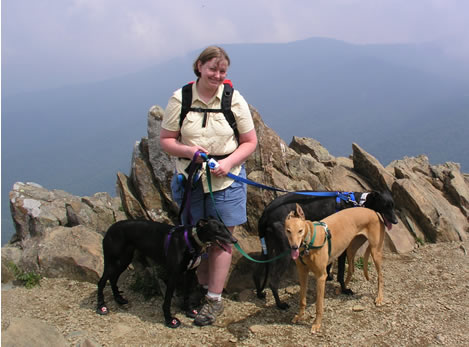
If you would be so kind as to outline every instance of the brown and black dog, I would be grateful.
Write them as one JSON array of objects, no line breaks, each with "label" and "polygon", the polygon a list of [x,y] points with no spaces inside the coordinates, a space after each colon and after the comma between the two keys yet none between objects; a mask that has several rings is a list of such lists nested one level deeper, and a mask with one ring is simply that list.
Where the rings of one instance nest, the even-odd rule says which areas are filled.
[{"label": "brown and black dog", "polygon": [[[293,324],[303,319],[306,306],[306,296],[309,271],[313,272],[316,279],[316,316],[310,332],[315,333],[320,330],[324,307],[324,296],[327,273],[326,269],[328,264],[346,250],[349,264],[353,263],[353,259],[357,250],[363,242],[351,242],[358,236],[365,236],[369,244],[364,256],[364,264],[367,264],[370,252],[374,261],[378,276],[378,293],[374,303],[379,306],[383,302],[383,276],[381,267],[385,230],[385,222],[388,229],[392,225],[381,218],[375,211],[362,207],[343,210],[324,219],[320,222],[313,222],[305,219],[304,212],[297,203],[296,209],[288,214],[285,220],[285,232],[291,248],[291,255],[296,263],[300,285],[300,306],[298,314],[293,318]],[[347,280],[349,281],[353,270],[349,265]]]}]

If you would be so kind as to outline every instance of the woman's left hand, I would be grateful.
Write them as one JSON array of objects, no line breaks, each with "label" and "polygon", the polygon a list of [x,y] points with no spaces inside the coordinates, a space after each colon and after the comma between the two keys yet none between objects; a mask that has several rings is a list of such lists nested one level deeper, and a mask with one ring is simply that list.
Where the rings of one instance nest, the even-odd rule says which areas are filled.
[{"label": "woman's left hand", "polygon": [[225,158],[218,161],[219,166],[217,168],[213,169],[211,169],[212,174],[213,174],[218,177],[225,176],[229,173],[232,167],[232,166],[229,160],[226,160],[229,158]]}]

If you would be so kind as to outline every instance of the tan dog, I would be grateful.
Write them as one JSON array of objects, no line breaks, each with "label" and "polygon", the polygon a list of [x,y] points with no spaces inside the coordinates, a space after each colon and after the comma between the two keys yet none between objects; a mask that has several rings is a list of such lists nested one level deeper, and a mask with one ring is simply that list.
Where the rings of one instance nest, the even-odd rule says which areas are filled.
[{"label": "tan dog", "polygon": [[[306,221],[301,207],[297,204],[296,211],[291,211],[287,216],[285,222],[285,230],[291,249],[291,256],[295,260],[298,272],[300,285],[300,310],[293,320],[293,324],[303,319],[306,306],[306,296],[309,271],[313,272],[316,279],[317,294],[316,303],[316,316],[311,329],[312,334],[320,331],[323,313],[325,285],[327,275],[326,266],[347,249],[347,256],[349,264],[353,264],[353,260],[356,252],[363,242],[358,237],[359,242],[353,241],[356,236],[363,235],[368,239],[369,244],[364,257],[364,264],[367,264],[370,251],[378,273],[378,293],[375,301],[376,305],[381,305],[383,300],[383,278],[381,266],[382,262],[382,253],[384,241],[384,224],[379,215],[371,209],[360,207],[352,208],[340,211],[326,218],[321,222]],[[350,280],[354,267],[349,265],[348,270],[347,282]],[[364,266],[365,276],[367,277],[366,265]]]}]

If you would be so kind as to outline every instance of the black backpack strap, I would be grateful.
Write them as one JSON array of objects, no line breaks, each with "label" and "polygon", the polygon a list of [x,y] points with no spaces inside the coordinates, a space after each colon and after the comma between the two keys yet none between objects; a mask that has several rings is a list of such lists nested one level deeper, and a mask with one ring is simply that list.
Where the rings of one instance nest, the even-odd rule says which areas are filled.
[{"label": "black backpack strap", "polygon": [[233,130],[239,145],[239,132],[237,128],[236,121],[235,117],[231,109],[232,100],[233,94],[233,87],[229,83],[225,83],[224,85],[224,89],[222,97],[221,104],[222,111],[228,123]]},{"label": "black backpack strap", "polygon": [[184,120],[188,112],[190,111],[192,102],[192,84],[194,83],[190,83],[182,87],[182,101],[180,118],[179,123],[180,128],[181,128]]}]

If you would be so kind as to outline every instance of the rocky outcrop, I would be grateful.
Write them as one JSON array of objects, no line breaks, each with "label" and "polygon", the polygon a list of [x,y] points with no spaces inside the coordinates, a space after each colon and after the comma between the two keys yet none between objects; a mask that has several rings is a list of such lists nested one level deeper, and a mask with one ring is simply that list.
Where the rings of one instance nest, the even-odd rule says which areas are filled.
[{"label": "rocky outcrop", "polygon": [[[399,223],[387,232],[385,245],[388,250],[401,253],[409,252],[420,242],[435,242],[467,239],[469,230],[469,178],[461,173],[459,165],[454,163],[432,166],[425,156],[397,160],[385,167],[374,157],[356,144],[352,144],[352,155],[348,158],[332,156],[319,142],[310,138],[294,137],[288,146],[274,131],[265,125],[256,109],[251,108],[259,142],[256,152],[246,161],[247,176],[250,180],[285,190],[352,191],[389,190],[394,197]],[[143,218],[164,222],[176,222],[178,210],[171,197],[170,186],[175,160],[162,151],[159,144],[159,135],[163,110],[157,105],[150,109],[148,116],[148,136],[135,143],[132,158],[132,163],[129,175],[117,173],[117,184],[118,198],[112,198],[103,192],[90,197],[77,197],[58,190],[49,191],[36,184],[16,183],[10,194],[12,214],[16,227],[16,233],[9,244],[2,249],[2,257],[26,268],[48,276],[60,276],[95,282],[102,271],[102,259],[101,240],[106,229],[115,221],[126,218]],[[273,199],[282,193],[248,186],[248,222],[235,230],[241,246],[248,254],[255,256],[259,254],[260,246],[257,236],[257,222],[265,206]],[[234,252],[232,272],[228,285],[238,289],[243,286],[252,287],[249,277],[250,265],[238,252]]]},{"label": "rocky outcrop", "polygon": [[121,207],[121,202],[119,198],[112,198],[108,193],[97,193],[90,197],[78,197],[60,190],[54,190],[50,191],[35,183],[25,183],[17,182],[10,193],[10,205],[16,232],[9,243],[2,248],[2,261],[11,261],[27,272],[32,272],[51,277],[66,277],[85,281],[96,282],[102,274],[103,265],[101,244],[103,236],[110,225],[119,220],[127,218]]},{"label": "rocky outcrop", "polygon": [[467,209],[464,204],[467,198],[468,186],[459,170],[459,166],[453,163],[435,166],[430,165],[427,157],[422,155],[417,158],[406,158],[402,160],[392,162],[388,167],[394,170],[395,180],[391,188],[397,204],[400,208],[404,222],[415,237],[433,242],[438,241],[458,241],[467,239],[468,226]]}]

